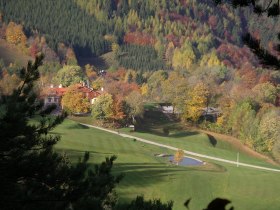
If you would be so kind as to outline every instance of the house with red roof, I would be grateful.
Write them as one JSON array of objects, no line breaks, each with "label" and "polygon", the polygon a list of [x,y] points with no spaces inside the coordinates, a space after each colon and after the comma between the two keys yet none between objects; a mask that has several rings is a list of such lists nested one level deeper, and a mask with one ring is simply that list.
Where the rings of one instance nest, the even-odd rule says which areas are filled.
[{"label": "house with red roof", "polygon": [[44,105],[45,106],[53,105],[54,104],[58,107],[62,106],[61,105],[61,101],[63,96],[67,89],[68,88],[63,88],[62,85],[59,85],[59,87],[54,87],[52,84],[51,86],[43,91]]},{"label": "house with red roof", "polygon": [[[42,96],[44,99],[44,106],[47,106],[55,104],[58,108],[61,108],[61,102],[62,98],[66,92],[68,88],[62,87],[62,85],[57,86],[59,87],[54,87],[52,84],[50,87],[44,90]],[[91,104],[93,104],[98,96],[101,95],[103,89],[100,91],[94,90],[94,89],[84,85],[85,84],[75,84],[74,86],[77,90],[78,92],[82,92],[85,98],[87,98]]]},{"label": "house with red roof", "polygon": [[82,92],[84,95],[84,97],[88,99],[91,104],[93,104],[99,95],[101,95],[103,89],[101,89],[101,91],[94,90],[94,89],[84,85],[85,84],[77,84],[75,85],[78,92]]}]

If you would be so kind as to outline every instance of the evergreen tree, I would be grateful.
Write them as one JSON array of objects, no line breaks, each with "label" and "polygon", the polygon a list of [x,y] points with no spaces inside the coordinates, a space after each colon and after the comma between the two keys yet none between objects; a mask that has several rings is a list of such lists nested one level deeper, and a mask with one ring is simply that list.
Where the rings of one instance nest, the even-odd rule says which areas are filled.
[{"label": "evergreen tree", "polygon": [[136,75],[136,79],[135,80],[138,85],[142,85],[145,81],[145,80],[143,76],[143,72],[141,71],[142,72],[138,72]]}]

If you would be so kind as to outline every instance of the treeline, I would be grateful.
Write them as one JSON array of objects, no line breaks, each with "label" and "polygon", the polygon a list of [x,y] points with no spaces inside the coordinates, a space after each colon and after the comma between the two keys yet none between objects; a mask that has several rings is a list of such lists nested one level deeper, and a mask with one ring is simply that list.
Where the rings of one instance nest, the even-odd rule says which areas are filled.
[{"label": "treeline", "polygon": [[98,56],[110,50],[110,43],[102,37],[106,34],[114,32],[114,24],[110,21],[106,22],[106,24],[100,22],[95,17],[88,14],[72,1],[67,0],[53,1],[35,0],[37,1],[23,0],[15,0],[13,1],[0,1],[0,9],[4,15],[3,17],[5,22],[13,21],[24,24],[25,29],[30,33],[33,31],[37,31],[42,34],[45,34],[48,44],[55,49],[60,41],[74,47],[75,50],[78,54],[83,56],[91,54]]},{"label": "treeline", "polygon": [[121,46],[117,55],[117,59],[119,60],[120,65],[128,69],[145,70],[154,71],[152,70],[165,69],[166,67],[163,60],[164,59],[159,58],[159,57],[156,51],[153,47],[147,46],[128,45],[124,45],[122,46]]}]

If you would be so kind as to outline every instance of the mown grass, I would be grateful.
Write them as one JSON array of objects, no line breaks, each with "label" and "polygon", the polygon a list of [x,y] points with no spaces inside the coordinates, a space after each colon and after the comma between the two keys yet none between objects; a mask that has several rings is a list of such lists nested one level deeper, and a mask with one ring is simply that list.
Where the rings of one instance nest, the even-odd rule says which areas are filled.
[{"label": "mown grass", "polygon": [[[120,197],[120,202],[127,202],[132,199],[141,194],[148,198],[159,198],[163,201],[172,200],[175,202],[174,209],[179,210],[184,209],[183,204],[186,199],[192,197],[190,208],[193,210],[205,208],[210,201],[216,197],[221,197],[231,199],[236,209],[251,209],[258,210],[267,209],[276,210],[280,209],[280,193],[279,173],[260,171],[262,170],[251,169],[215,162],[213,164],[201,167],[183,167],[171,166],[165,159],[153,156],[156,153],[174,153],[166,149],[144,144],[140,142],[125,138],[98,130],[79,125],[72,121],[66,120],[63,124],[57,127],[53,132],[62,135],[62,139],[56,146],[57,150],[66,152],[73,162],[83,155],[84,151],[89,151],[91,154],[90,164],[95,164],[101,162],[106,156],[117,155],[118,158],[114,166],[114,173],[124,173],[125,177],[117,188],[117,191]],[[138,133],[137,135],[154,138],[158,141],[165,141],[171,144],[170,142],[186,147],[190,145],[194,149],[208,153],[212,153],[218,150],[216,153],[225,157],[231,158],[231,150],[230,146],[218,143],[216,147],[209,145],[206,137],[201,134],[183,134],[179,137],[173,137],[171,141],[166,137],[157,136],[157,138],[151,134],[143,133]],[[253,161],[254,159],[243,154],[245,158]]]}]

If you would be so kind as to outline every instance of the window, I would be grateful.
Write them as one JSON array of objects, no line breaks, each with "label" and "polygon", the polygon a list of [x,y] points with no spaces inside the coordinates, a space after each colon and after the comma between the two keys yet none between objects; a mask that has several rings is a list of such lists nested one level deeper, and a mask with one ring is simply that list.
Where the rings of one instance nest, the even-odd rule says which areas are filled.
[{"label": "window", "polygon": [[52,98],[50,96],[48,99],[49,104],[50,103],[52,102]]}]

